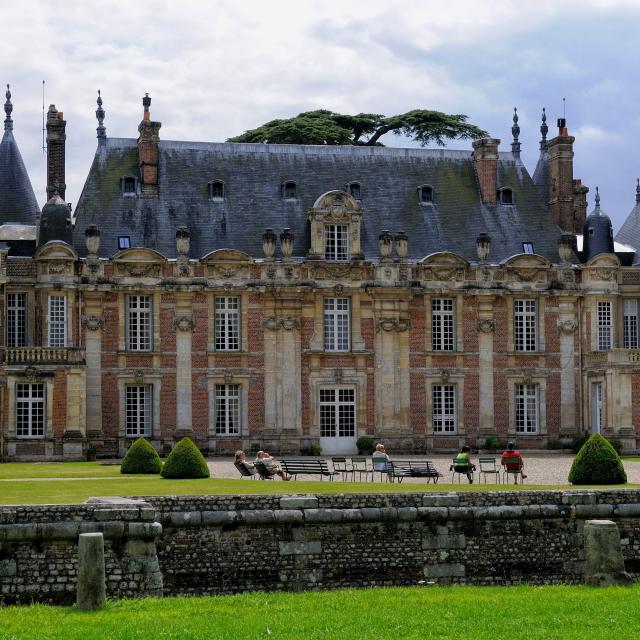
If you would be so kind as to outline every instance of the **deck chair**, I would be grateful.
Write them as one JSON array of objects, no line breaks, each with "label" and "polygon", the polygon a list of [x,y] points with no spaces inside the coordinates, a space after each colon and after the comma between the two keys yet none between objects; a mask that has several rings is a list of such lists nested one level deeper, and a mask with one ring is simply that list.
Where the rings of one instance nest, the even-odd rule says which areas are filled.
[{"label": "deck chair", "polygon": [[376,473],[380,474],[380,481],[383,482],[383,478],[389,481],[393,482],[393,477],[389,475],[389,469],[388,462],[384,457],[379,457],[373,458],[372,456],[371,460],[372,468],[372,474],[375,478]]},{"label": "deck chair", "polygon": [[501,474],[500,476],[501,470],[500,466],[496,463],[496,459],[493,457],[479,457],[479,469],[480,479],[484,478],[484,483],[487,484],[487,476],[494,476],[495,478],[496,484],[500,484]]},{"label": "deck chair", "polygon": [[358,473],[359,475],[359,481],[362,481],[362,477],[364,473],[364,479],[366,482],[370,474],[373,480],[373,471],[369,463],[369,459],[365,456],[352,456],[351,459],[351,468],[352,478],[355,482],[355,474]]},{"label": "deck chair", "polygon": [[270,471],[266,464],[260,460],[256,460],[255,463],[256,469],[258,473],[261,480],[272,480],[275,475],[275,470],[274,472]]},{"label": "deck chair", "polygon": [[257,469],[252,471],[244,464],[240,461],[234,461],[234,465],[239,472],[242,477],[248,477],[254,480],[258,473]]},{"label": "deck chair", "polygon": [[345,481],[348,475],[352,474],[352,470],[348,462],[346,457],[331,457],[332,462],[334,474],[341,474],[343,482]]},{"label": "deck chair", "polygon": [[[457,477],[459,483],[461,482],[461,478],[463,475],[466,479],[469,469],[469,465],[464,465],[456,464],[458,460],[454,458],[450,467],[450,469],[452,472],[452,483],[454,483]],[[472,469],[471,471],[472,478],[474,473]]]},{"label": "deck chair", "polygon": [[516,483],[519,475],[521,484],[524,483],[523,466],[523,462],[522,458],[518,456],[519,457],[512,457],[503,461],[503,482],[508,482],[509,475],[513,476]]}]

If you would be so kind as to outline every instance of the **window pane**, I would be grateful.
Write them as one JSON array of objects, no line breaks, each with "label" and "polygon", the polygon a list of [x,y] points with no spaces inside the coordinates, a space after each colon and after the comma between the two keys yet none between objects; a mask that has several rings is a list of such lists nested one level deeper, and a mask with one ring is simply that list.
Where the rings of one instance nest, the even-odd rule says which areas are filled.
[{"label": "window pane", "polygon": [[325,232],[325,259],[335,261],[347,261],[349,258],[349,244],[348,225],[335,225],[329,224],[324,226]]},{"label": "window pane", "polygon": [[320,389],[320,437],[355,437],[355,390],[351,388],[339,388],[337,389]]},{"label": "window pane", "polygon": [[215,350],[228,351],[240,350],[240,297],[215,297]]},{"label": "window pane", "polygon": [[437,433],[455,433],[457,428],[456,405],[456,385],[434,385],[432,388],[432,413],[433,431]]},{"label": "window pane", "polygon": [[26,293],[11,293],[7,294],[7,347],[22,347],[26,346]]},{"label": "window pane", "polygon": [[612,323],[611,302],[598,302],[597,309],[598,335],[598,350],[606,350],[612,348]]},{"label": "window pane", "polygon": [[127,297],[128,315],[128,350],[149,351],[152,349],[152,297],[147,295],[133,295]]},{"label": "window pane", "polygon": [[50,347],[66,347],[66,296],[49,296],[49,309],[48,328],[49,338],[48,342]]},{"label": "window pane", "polygon": [[240,385],[235,385],[215,384],[215,413],[216,417],[215,432],[219,435],[236,435],[240,433]]},{"label": "window pane", "polygon": [[638,342],[638,307],[637,300],[624,300],[624,348],[631,349],[636,349],[639,347]]},{"label": "window pane", "polygon": [[16,383],[16,437],[33,438],[44,437],[45,433],[45,397],[44,384]]},{"label": "window pane", "polygon": [[516,351],[536,351],[537,345],[536,327],[537,328],[536,300],[514,300],[514,346]]},{"label": "window pane", "polygon": [[517,384],[515,387],[515,408],[516,432],[520,433],[531,434],[537,433],[538,429],[538,385],[534,384]]},{"label": "window pane", "polygon": [[454,308],[452,299],[432,299],[432,349],[439,351],[450,351],[454,350]]},{"label": "window pane", "polygon": [[324,347],[326,351],[350,351],[350,300],[347,298],[324,298]]},{"label": "window pane", "polygon": [[126,435],[131,437],[148,436],[152,434],[152,385],[126,385],[125,390],[126,397],[125,402]]}]

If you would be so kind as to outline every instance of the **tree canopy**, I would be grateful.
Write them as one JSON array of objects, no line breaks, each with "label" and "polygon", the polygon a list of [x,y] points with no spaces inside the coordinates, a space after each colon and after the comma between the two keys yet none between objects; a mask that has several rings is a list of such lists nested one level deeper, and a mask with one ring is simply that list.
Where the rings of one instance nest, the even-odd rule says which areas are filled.
[{"label": "tree canopy", "polygon": [[459,139],[476,139],[489,134],[475,125],[467,123],[467,116],[460,114],[451,115],[436,111],[417,109],[403,114],[388,116],[376,114],[345,115],[326,110],[320,110],[305,112],[291,118],[273,120],[235,137],[229,138],[229,142],[250,143],[383,146],[379,139],[388,132],[409,137],[425,146],[431,142],[443,147],[446,140]]}]

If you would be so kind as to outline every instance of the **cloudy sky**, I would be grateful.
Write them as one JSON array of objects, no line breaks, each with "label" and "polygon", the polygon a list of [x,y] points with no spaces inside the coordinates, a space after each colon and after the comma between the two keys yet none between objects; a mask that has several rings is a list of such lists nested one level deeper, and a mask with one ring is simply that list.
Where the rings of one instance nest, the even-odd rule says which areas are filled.
[{"label": "cloudy sky", "polygon": [[[472,121],[503,141],[502,149],[509,150],[512,107],[519,107],[523,159],[532,172],[537,158],[541,107],[547,107],[551,137],[565,97],[569,131],[576,136],[574,175],[591,187],[590,210],[595,184],[600,186],[603,207],[618,228],[635,202],[635,180],[640,175],[637,47],[640,30],[640,0],[343,0],[210,0],[154,1],[24,0],[3,4],[3,33],[0,42],[0,82],[11,83],[16,137],[41,205],[45,195],[45,162],[41,149],[42,83],[45,79],[45,104],[55,103],[67,120],[67,201],[77,201],[95,149],[95,90],[102,89],[108,136],[136,138],[143,92],[151,93],[153,119],[162,121],[161,138],[178,140],[221,141],[272,119],[322,107],[341,112],[399,113],[420,107],[467,114]],[[392,136],[385,143],[404,147],[411,142]],[[468,144],[456,142],[450,146],[464,149]]]}]

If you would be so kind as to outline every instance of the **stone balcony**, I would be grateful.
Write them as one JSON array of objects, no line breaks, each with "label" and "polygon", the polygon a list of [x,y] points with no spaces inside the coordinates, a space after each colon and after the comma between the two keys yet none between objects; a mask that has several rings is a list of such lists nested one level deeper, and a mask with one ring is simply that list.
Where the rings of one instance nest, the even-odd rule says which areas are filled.
[{"label": "stone balcony", "polygon": [[47,365],[52,364],[85,365],[85,350],[77,348],[49,347],[20,347],[18,348],[6,348],[6,365]]},{"label": "stone balcony", "polygon": [[614,365],[627,365],[640,366],[640,349],[631,349],[615,348],[609,350],[601,351],[597,351],[585,354],[583,362],[585,367],[611,366]]}]

